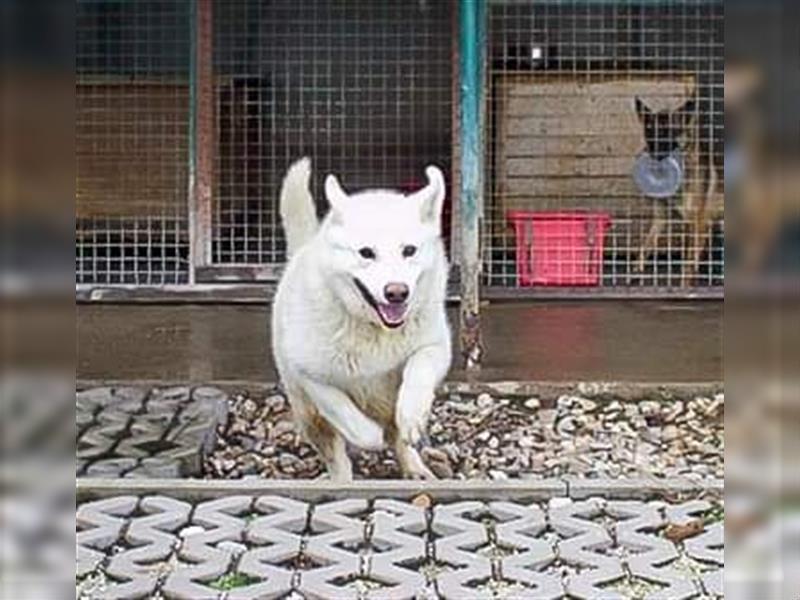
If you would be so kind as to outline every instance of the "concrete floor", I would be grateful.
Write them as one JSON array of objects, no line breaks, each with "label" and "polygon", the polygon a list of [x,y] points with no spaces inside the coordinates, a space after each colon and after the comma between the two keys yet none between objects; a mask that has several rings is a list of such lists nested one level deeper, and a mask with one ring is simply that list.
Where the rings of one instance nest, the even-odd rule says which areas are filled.
[{"label": "concrete floor", "polygon": [[[479,376],[484,381],[514,380],[531,381],[713,382],[722,381],[722,302],[595,301],[591,302],[546,302],[500,303],[484,308],[483,327],[487,351],[485,365]],[[122,380],[145,379],[200,382],[273,381],[277,378],[268,347],[268,307],[261,305],[134,305],[86,304],[78,305],[78,380]],[[465,379],[465,374],[453,369],[451,379]]]}]

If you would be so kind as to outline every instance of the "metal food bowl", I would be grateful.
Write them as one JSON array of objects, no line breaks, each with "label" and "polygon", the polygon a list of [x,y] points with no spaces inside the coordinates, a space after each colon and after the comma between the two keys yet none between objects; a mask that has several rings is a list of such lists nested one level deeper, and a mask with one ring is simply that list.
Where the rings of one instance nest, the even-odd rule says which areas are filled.
[{"label": "metal food bowl", "polygon": [[638,188],[643,195],[657,199],[665,199],[673,196],[680,190],[684,176],[684,163],[681,151],[676,151],[660,160],[655,159],[645,150],[636,159],[633,169],[633,178]]}]

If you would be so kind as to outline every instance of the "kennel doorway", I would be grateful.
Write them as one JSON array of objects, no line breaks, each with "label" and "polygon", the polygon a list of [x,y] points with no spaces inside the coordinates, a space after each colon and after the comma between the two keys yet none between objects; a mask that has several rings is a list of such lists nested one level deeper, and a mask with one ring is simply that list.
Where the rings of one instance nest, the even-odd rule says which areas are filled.
[{"label": "kennel doorway", "polygon": [[321,186],[325,173],[336,172],[346,189],[353,191],[369,187],[399,187],[410,191],[425,183],[424,168],[431,163],[440,165],[449,177],[452,158],[452,2],[397,2],[306,0],[299,2],[286,1],[237,0],[213,4],[213,53],[215,152],[213,167],[214,195],[212,205],[209,269],[203,270],[207,280],[242,281],[274,281],[285,259],[285,244],[276,204],[282,177],[291,162],[304,155],[313,157],[313,191],[320,213],[326,210]]}]

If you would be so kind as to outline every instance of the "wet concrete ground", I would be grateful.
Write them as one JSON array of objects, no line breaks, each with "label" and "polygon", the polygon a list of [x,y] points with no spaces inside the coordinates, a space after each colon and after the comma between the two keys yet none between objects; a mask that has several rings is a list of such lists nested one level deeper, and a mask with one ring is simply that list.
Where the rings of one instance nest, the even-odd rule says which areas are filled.
[{"label": "wet concrete ground", "polygon": [[[483,322],[486,350],[485,366],[479,376],[481,380],[562,381],[700,382],[722,381],[722,302],[595,301],[591,302],[535,302],[494,304],[484,308]],[[259,305],[135,305],[85,304],[78,306],[78,380],[120,380],[149,379],[198,382],[275,381],[276,375],[269,351],[268,307]],[[450,374],[452,379],[465,379],[464,374],[454,369]]]}]

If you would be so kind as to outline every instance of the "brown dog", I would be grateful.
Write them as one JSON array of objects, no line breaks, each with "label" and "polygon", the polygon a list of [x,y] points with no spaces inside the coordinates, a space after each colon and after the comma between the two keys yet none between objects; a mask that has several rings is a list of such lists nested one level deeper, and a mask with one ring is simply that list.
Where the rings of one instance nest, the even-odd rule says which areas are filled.
[{"label": "brown dog", "polygon": [[640,98],[635,99],[637,117],[642,125],[647,151],[655,160],[661,160],[677,150],[682,152],[684,159],[684,179],[682,188],[674,197],[663,200],[655,200],[654,214],[650,229],[640,247],[637,266],[640,273],[644,271],[646,261],[656,250],[662,233],[672,211],[679,215],[683,224],[681,285],[688,286],[694,284],[704,252],[708,250],[713,224],[723,216],[724,204],[721,176],[711,151],[704,148],[707,144],[702,144],[698,122],[698,108],[696,100],[692,99],[674,111],[652,111]]}]

